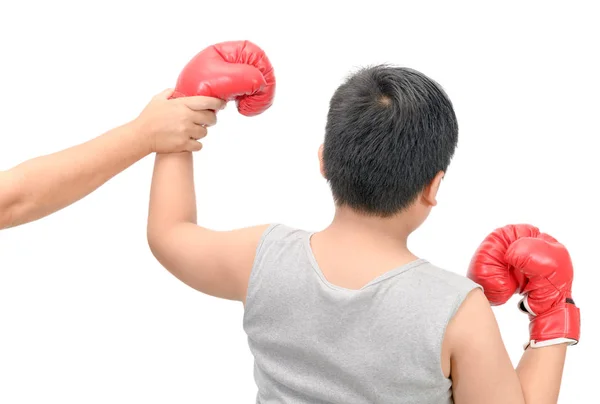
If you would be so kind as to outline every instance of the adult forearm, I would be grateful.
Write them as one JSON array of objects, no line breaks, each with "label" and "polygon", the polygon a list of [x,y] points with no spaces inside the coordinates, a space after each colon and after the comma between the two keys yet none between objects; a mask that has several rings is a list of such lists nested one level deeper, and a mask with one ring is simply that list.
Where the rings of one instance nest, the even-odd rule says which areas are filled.
[{"label": "adult forearm", "polygon": [[8,171],[5,177],[10,178],[9,190],[5,194],[7,200],[3,204],[10,213],[3,215],[5,222],[0,224],[1,227],[10,227],[36,220],[71,204],[92,192],[111,178],[151,152],[150,146],[141,141],[138,131],[134,124],[126,124],[87,142],[56,153],[32,159],[21,164]]},{"label": "adult forearm", "polygon": [[567,347],[566,343],[545,347],[532,349],[528,348],[523,355],[516,370],[519,378],[525,399],[526,404],[553,404],[557,403],[559,394]]},{"label": "adult forearm", "polygon": [[151,189],[148,225],[149,236],[156,233],[161,233],[177,224],[184,223],[196,223],[196,204],[193,171],[193,159],[192,154],[187,152],[167,155],[157,154],[155,164]]}]

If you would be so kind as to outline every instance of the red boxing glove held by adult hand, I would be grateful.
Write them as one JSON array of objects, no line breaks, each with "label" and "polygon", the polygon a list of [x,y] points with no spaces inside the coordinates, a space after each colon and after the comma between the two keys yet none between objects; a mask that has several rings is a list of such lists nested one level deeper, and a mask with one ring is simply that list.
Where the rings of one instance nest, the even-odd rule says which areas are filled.
[{"label": "red boxing glove held by adult hand", "polygon": [[526,284],[521,293],[525,295],[518,306],[530,315],[530,346],[534,348],[564,343],[571,345],[576,344],[580,337],[580,311],[575,305],[571,292],[573,277],[573,267],[570,256],[565,246],[561,244],[549,235],[541,233],[537,238],[528,237],[519,239],[510,246],[506,254],[507,263],[517,271],[523,274],[527,280]]},{"label": "red boxing glove held by adult hand", "polygon": [[215,44],[205,49],[196,55],[184,68],[179,76],[172,98],[191,96],[204,96],[218,98],[228,101],[236,100],[238,110],[242,115],[249,116],[257,115],[265,111],[272,105],[275,92],[275,81],[274,70],[264,51],[250,41],[232,41]]}]

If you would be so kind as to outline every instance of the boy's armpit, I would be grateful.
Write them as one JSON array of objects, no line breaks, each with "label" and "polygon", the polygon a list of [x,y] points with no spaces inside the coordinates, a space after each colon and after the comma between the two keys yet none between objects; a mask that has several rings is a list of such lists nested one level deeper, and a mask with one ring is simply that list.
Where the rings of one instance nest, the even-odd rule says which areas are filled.
[{"label": "boy's armpit", "polygon": [[154,255],[160,263],[176,277],[191,287],[209,295],[231,300],[245,301],[248,282],[254,261],[257,248],[263,234],[267,230],[268,225],[251,227],[229,231],[215,231],[203,228],[191,223],[182,223],[173,227],[166,233],[149,232],[148,242]]},{"label": "boy's armpit", "polygon": [[478,404],[483,402],[487,404],[524,403],[524,399],[519,380],[503,343],[495,316],[485,295],[480,289],[475,289],[469,294],[448,326],[444,342],[448,349],[451,365],[450,376],[452,380],[454,401],[457,404]]}]

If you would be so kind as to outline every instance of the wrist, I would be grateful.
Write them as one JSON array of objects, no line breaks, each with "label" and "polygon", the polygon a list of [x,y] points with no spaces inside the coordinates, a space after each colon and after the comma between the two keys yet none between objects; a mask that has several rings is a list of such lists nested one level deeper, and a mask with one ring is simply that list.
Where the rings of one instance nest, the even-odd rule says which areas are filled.
[{"label": "wrist", "polygon": [[154,143],[153,137],[145,124],[138,118],[134,120],[129,122],[123,126],[123,128],[126,134],[131,137],[133,143],[133,147],[145,156],[154,152],[155,152],[156,146]]},{"label": "wrist", "polygon": [[530,341],[528,345],[534,348],[563,344],[570,345],[574,345],[578,343],[580,336],[580,312],[578,307],[571,303],[565,303],[554,307],[550,310],[540,315],[530,315]]}]

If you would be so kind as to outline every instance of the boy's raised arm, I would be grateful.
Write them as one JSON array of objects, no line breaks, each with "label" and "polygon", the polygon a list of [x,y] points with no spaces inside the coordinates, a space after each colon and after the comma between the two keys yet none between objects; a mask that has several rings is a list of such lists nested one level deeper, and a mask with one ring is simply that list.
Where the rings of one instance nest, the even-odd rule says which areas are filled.
[{"label": "boy's raised arm", "polygon": [[148,242],[152,252],[159,262],[176,277],[188,285],[204,293],[221,298],[241,301],[245,300],[247,285],[259,241],[267,226],[260,226],[230,231],[214,231],[196,225],[196,205],[193,175],[193,162],[191,153],[157,155],[152,182],[147,232]]},{"label": "boy's raised arm", "polygon": [[[570,292],[573,279],[573,266],[567,249],[555,239],[530,224],[507,225],[496,230],[486,237],[474,255],[467,275],[484,288],[486,300],[480,291],[463,305],[448,328],[447,339],[453,358],[452,374],[457,403],[475,403],[479,399],[489,403],[501,403],[524,402],[528,404],[545,404],[556,403],[558,399],[567,346],[576,344],[580,336],[580,314]],[[497,305],[504,304],[515,292],[523,295],[518,307],[530,316],[530,337],[524,354],[515,372],[508,372],[507,359],[489,304]],[[517,394],[514,381],[517,376],[520,385],[522,397]]]},{"label": "boy's raised arm", "polygon": [[[258,243],[267,225],[224,232],[213,231],[196,225],[196,205],[193,172],[193,158],[189,152],[176,155],[157,155],[152,183],[147,231],[148,243],[153,254],[162,265],[186,284],[204,293],[227,299],[245,301],[246,290]],[[275,91],[275,76],[268,58],[259,47],[248,41],[231,41],[213,45],[198,53],[184,68],[179,77],[176,93],[187,95],[208,95],[225,100],[235,100],[240,114],[252,116],[262,113],[272,105]],[[216,120],[216,115],[212,114],[212,125]]]},{"label": "boy's raised arm", "polygon": [[504,346],[496,320],[488,301],[481,290],[476,289],[465,301],[448,327],[445,339],[451,353],[451,372],[454,400],[456,404],[475,404],[479,403],[494,404],[547,404],[556,403],[558,399],[567,346],[565,343],[539,348],[527,348],[515,372]]}]

